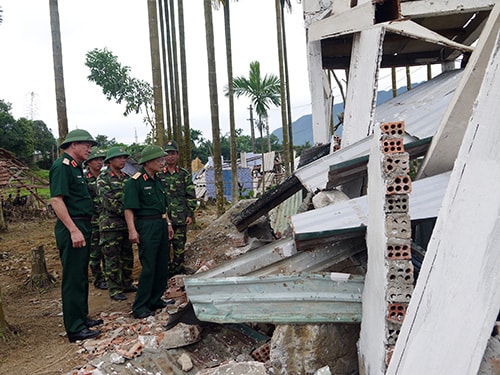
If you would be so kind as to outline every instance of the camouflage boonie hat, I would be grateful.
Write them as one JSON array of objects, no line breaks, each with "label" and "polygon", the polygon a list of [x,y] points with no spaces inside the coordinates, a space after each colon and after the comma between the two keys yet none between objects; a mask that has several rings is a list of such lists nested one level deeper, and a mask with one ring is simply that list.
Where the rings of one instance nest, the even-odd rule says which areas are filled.
[{"label": "camouflage boonie hat", "polygon": [[126,152],[124,148],[119,146],[112,146],[107,152],[104,162],[108,162],[110,159],[121,156],[126,156],[127,158],[130,154],[127,152]]},{"label": "camouflage boonie hat", "polygon": [[105,156],[105,151],[100,149],[96,147],[93,147],[91,151],[91,153],[85,162],[86,163],[94,159],[102,158],[104,159],[106,155]]},{"label": "camouflage boonie hat", "polygon": [[166,152],[171,151],[178,151],[178,147],[176,142],[174,140],[170,140],[164,145],[164,149]]},{"label": "camouflage boonie hat", "polygon": [[166,154],[163,149],[159,146],[155,145],[147,145],[143,150],[141,154],[141,159],[139,160],[139,164],[143,164],[148,161],[153,160],[157,158],[165,156]]}]

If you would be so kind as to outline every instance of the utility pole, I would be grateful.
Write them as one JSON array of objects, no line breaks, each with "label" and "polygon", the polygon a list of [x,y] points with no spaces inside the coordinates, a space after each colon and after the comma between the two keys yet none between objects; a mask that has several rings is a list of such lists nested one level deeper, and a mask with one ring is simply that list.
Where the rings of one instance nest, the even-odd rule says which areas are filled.
[{"label": "utility pole", "polygon": [[248,109],[249,109],[250,113],[250,118],[249,118],[251,129],[251,135],[252,147],[252,151],[255,155],[256,151],[255,136],[254,128],[253,109],[252,105],[250,105]]}]

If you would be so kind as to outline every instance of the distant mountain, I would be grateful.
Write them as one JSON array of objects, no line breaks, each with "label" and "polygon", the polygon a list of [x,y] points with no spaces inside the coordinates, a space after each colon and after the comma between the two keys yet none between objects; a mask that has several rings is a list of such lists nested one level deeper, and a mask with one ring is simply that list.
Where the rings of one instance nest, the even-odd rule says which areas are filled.
[{"label": "distant mountain", "polygon": [[[292,123],[293,135],[293,144],[299,146],[308,143],[313,146],[312,117],[310,113],[299,118]],[[391,99],[392,99],[392,90],[388,91],[378,91],[377,98],[377,105],[379,105]],[[339,122],[336,115],[344,111],[344,103],[336,103],[333,108],[335,117],[335,123]],[[282,143],[283,138],[282,133],[282,128],[278,128],[272,132]],[[406,86],[398,88],[398,96],[407,91]],[[342,133],[342,124],[334,134],[341,135]],[[421,83],[413,84],[413,88],[414,88]]]}]

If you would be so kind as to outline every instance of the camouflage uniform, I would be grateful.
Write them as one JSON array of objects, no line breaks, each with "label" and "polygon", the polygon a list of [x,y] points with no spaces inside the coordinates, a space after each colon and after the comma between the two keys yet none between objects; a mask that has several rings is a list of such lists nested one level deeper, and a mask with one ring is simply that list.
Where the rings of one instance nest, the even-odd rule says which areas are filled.
[{"label": "camouflage uniform", "polygon": [[[88,189],[93,202],[93,214],[91,219],[92,231],[89,266],[92,274],[94,286],[99,286],[103,287],[105,284],[105,279],[103,271],[104,267],[104,257],[100,248],[99,241],[99,228],[98,219],[101,211],[99,198],[97,194],[96,177],[89,171],[84,175],[88,185]],[[86,163],[95,158],[104,158],[105,156],[104,152],[95,148],[94,148]]]},{"label": "camouflage uniform", "polygon": [[104,271],[107,280],[110,297],[128,291],[132,286],[133,254],[132,245],[128,237],[128,232],[124,216],[124,190],[125,182],[129,177],[123,173],[117,175],[109,169],[102,172],[97,179],[97,189],[101,202],[102,212],[99,220],[100,242],[101,248],[105,258],[105,267]]},{"label": "camouflage uniform", "polygon": [[194,211],[197,206],[195,187],[190,172],[183,168],[176,166],[173,173],[169,172],[166,167],[158,174],[163,185],[168,199],[167,213],[174,229],[174,238],[170,241],[172,248],[173,258],[170,264],[169,273],[170,277],[179,274],[185,273],[184,265],[185,249],[184,250],[187,236],[187,230],[186,219],[189,217],[194,218]]}]

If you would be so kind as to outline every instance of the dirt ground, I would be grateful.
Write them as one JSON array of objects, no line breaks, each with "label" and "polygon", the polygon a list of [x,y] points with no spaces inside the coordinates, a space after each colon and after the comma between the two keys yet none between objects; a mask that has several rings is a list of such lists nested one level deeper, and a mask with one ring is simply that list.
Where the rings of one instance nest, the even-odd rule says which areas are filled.
[{"label": "dirt ground", "polygon": [[[7,341],[0,339],[0,374],[8,375],[13,374],[67,374],[72,369],[85,363],[78,351],[80,347],[70,343],[65,336],[63,324],[60,287],[61,267],[53,233],[55,219],[36,219],[11,222],[6,233],[0,233],[0,297],[7,322],[15,329],[16,335]],[[31,273],[32,248],[44,245],[47,269],[56,279],[54,286],[42,291],[31,290],[24,285]],[[130,313],[134,295],[130,294],[128,300],[119,302],[111,300],[106,291],[98,290],[90,283],[89,292],[89,308],[91,317],[97,317],[100,313],[115,312]],[[188,242],[204,228],[215,221],[215,208],[210,206],[196,212],[196,226],[188,231]],[[195,268],[205,258],[202,253],[187,257],[198,264],[194,264],[189,268]],[[136,252],[134,272],[134,279],[137,280],[141,269]]]}]

